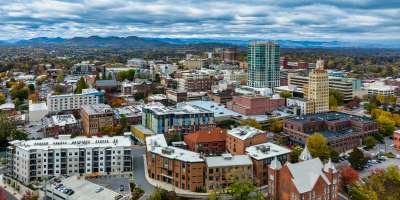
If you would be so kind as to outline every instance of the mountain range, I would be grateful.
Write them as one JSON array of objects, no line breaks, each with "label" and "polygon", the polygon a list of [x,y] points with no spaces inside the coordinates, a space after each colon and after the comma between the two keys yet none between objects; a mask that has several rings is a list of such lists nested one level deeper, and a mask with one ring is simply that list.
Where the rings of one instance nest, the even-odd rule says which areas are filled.
[{"label": "mountain range", "polygon": [[[113,36],[107,37],[92,36],[88,37],[83,37],[63,38],[57,37],[55,38],[41,37],[23,40],[3,41],[0,40],[0,46],[13,47],[23,46],[42,47],[50,46],[65,47],[77,47],[100,48],[106,47],[111,48],[140,48],[144,49],[165,48],[177,48],[191,45],[208,44],[212,44],[216,46],[221,45],[232,45],[245,47],[248,43],[248,40],[211,39],[195,38],[155,38],[131,36],[125,37],[119,37]],[[284,40],[274,40],[284,48],[400,48],[400,41],[387,41],[383,42],[379,41],[361,42],[353,41],[355,42],[329,41],[306,41]]]}]

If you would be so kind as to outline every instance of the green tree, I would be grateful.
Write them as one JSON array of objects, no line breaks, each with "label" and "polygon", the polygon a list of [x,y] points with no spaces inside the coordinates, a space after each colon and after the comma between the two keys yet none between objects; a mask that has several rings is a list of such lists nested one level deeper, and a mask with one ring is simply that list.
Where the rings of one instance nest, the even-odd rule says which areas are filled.
[{"label": "green tree", "polygon": [[373,191],[364,186],[360,183],[355,183],[357,184],[352,185],[349,189],[350,196],[352,200],[378,200],[378,196],[377,196],[376,192]]},{"label": "green tree", "polygon": [[337,111],[338,103],[338,101],[335,96],[331,95],[329,97],[329,107],[330,111]]},{"label": "green tree", "polygon": [[377,141],[373,136],[369,136],[363,139],[363,144],[369,149],[373,148],[376,144],[377,142]]},{"label": "green tree", "polygon": [[309,136],[307,140],[307,144],[306,144],[311,154],[314,158],[317,157],[318,157],[322,160],[326,160],[328,157],[329,159],[330,151],[328,147],[327,139],[321,134],[319,133],[314,133],[313,135]]},{"label": "green tree", "polygon": [[300,155],[302,153],[303,149],[302,147],[298,146],[297,146],[293,148],[290,156],[291,162],[292,163],[297,163]]},{"label": "green tree", "polygon": [[363,167],[367,164],[367,160],[364,156],[363,152],[357,148],[354,148],[352,152],[349,155],[348,161],[349,161],[351,165],[354,169],[359,170],[363,169]]},{"label": "green tree", "polygon": [[122,128],[123,131],[127,131],[128,126],[127,121],[127,119],[125,115],[123,114],[121,114],[120,119],[120,124]]},{"label": "green tree", "polygon": [[240,124],[236,121],[231,119],[227,119],[225,120],[217,121],[216,124],[217,127],[225,129],[230,129],[231,127],[235,127],[239,125]]},{"label": "green tree", "polygon": [[61,74],[56,77],[56,82],[59,83],[63,82],[64,80],[64,76]]},{"label": "green tree", "polygon": [[[228,194],[235,200],[252,200],[250,199],[264,200],[265,198],[264,196],[259,194],[257,191],[257,189],[253,183],[248,180],[243,180],[237,179],[231,183],[227,188],[227,194]],[[256,194],[254,197],[253,193],[257,193]]]},{"label": "green tree", "polygon": [[283,91],[279,93],[280,97],[285,98],[291,98],[292,96],[292,94],[288,91]]},{"label": "green tree", "polygon": [[75,92],[75,93],[80,94],[81,94],[83,89],[87,89],[89,87],[84,78],[82,76],[79,81],[78,79],[77,86]]},{"label": "green tree", "polygon": [[145,96],[146,95],[142,92],[138,92],[134,94],[134,97],[136,101],[143,100],[144,100]]},{"label": "green tree", "polygon": [[332,149],[330,149],[330,158],[332,161],[337,163],[338,161],[339,163],[340,156],[338,152]]},{"label": "green tree", "polygon": [[0,93],[0,104],[2,104],[6,103],[6,96],[2,93]]},{"label": "green tree", "polygon": [[30,92],[34,92],[35,90],[35,86],[33,84],[29,84],[28,87],[28,88]]},{"label": "green tree", "polygon": [[343,105],[343,101],[344,97],[343,93],[340,92],[334,89],[329,89],[329,95],[335,97],[336,101],[337,99],[337,103],[339,106]]}]

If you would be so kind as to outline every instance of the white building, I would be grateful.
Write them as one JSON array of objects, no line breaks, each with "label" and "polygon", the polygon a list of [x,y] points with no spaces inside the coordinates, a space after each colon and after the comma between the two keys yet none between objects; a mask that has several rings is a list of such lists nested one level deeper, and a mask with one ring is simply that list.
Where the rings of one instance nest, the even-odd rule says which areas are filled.
[{"label": "white building", "polygon": [[386,95],[384,96],[394,95],[396,87],[397,86],[386,85],[382,82],[376,82],[366,85],[367,92],[368,90],[368,95]]},{"label": "white building", "polygon": [[81,94],[72,94],[52,95],[48,95],[47,100],[47,107],[49,112],[56,112],[72,110],[81,109],[79,108],[83,105],[90,105],[102,103],[104,98],[104,94],[95,89],[83,89]]},{"label": "white building", "polygon": [[45,177],[54,176],[93,173],[97,172],[101,174],[107,173],[116,174],[131,172],[132,168],[131,151],[131,142],[129,138],[125,136],[120,136],[108,137],[110,136],[99,137],[93,136],[89,138],[83,136],[72,138],[68,135],[60,135],[58,139],[54,138],[46,138],[39,140],[35,140],[21,141],[17,140],[10,143],[12,146],[9,147],[12,153],[8,164],[12,166],[12,175],[17,179],[24,183],[28,183],[33,180]]},{"label": "white building", "polygon": [[32,122],[38,122],[48,114],[48,109],[46,105],[47,104],[43,102],[41,103],[32,103],[32,101],[30,101],[29,104],[29,121]]}]

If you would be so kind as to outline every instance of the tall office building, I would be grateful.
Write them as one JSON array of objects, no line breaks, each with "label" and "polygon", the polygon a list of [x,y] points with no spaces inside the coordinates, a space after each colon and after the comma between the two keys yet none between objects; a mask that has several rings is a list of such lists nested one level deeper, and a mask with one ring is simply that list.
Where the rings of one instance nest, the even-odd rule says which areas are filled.
[{"label": "tall office building", "polygon": [[309,74],[308,83],[304,88],[304,98],[309,101],[313,102],[313,112],[311,113],[317,113],[328,112],[329,110],[329,83],[328,74],[326,70],[324,68],[324,61],[322,60],[318,60],[316,64],[316,68]]},{"label": "tall office building", "polygon": [[248,46],[248,86],[258,88],[272,88],[280,86],[280,49],[278,44],[272,42],[256,41],[252,41]]}]

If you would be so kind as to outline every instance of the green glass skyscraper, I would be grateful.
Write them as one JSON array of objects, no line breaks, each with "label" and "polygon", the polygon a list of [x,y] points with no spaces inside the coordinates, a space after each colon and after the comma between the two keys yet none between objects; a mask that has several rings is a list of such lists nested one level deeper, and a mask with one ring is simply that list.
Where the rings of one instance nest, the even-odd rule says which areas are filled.
[{"label": "green glass skyscraper", "polygon": [[280,61],[279,63],[280,55],[280,48],[278,44],[272,42],[258,41],[251,41],[248,47],[248,52],[247,56],[248,60],[248,86],[256,88],[272,88],[280,86]]}]

